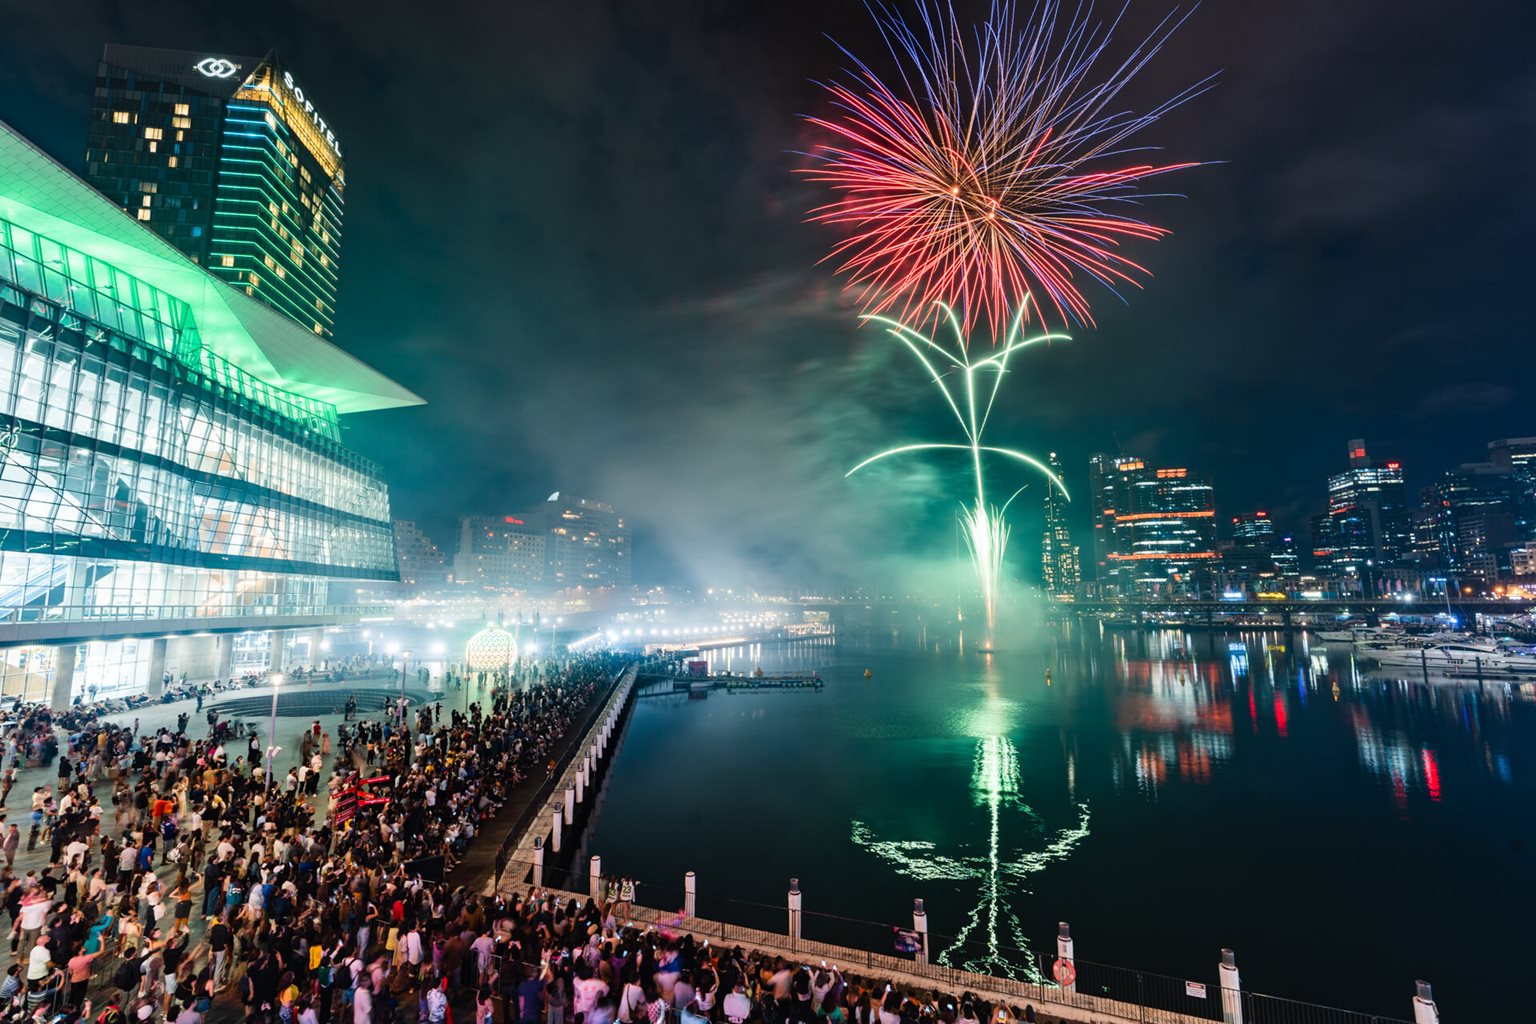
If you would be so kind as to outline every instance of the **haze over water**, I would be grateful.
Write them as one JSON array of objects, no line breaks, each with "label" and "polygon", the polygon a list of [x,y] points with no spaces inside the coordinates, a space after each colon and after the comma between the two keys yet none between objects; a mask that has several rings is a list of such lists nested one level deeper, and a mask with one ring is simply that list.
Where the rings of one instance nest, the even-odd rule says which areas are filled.
[{"label": "haze over water", "polygon": [[829,683],[821,692],[711,693],[707,700],[651,696],[639,701],[581,855],[601,853],[605,871],[639,877],[642,903],[681,906],[682,873],[699,873],[699,914],[783,931],[787,879],[801,879],[808,936],[889,952],[892,926],[911,927],[911,898],[925,898],[934,952],[957,966],[1027,975],[1021,947],[1050,952],[1057,920],[1071,922],[1079,958],[1214,984],[1220,948],[1235,949],[1246,988],[1406,1019],[1416,977],[1432,981],[1447,1020],[1516,1009],[1518,996],[1506,981],[1520,976],[1536,899],[1527,883],[1536,841],[1536,702],[1508,683],[1427,685],[1362,676],[1339,650],[1272,633],[1107,632],[1074,624],[1047,628],[990,656],[961,652],[954,636],[921,629],[711,656],[716,668],[816,669]]}]

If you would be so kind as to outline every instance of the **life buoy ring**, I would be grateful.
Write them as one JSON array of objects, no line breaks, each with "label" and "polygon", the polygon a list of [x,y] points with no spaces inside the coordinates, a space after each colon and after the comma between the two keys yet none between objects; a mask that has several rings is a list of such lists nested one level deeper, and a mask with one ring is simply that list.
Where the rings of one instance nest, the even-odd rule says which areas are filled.
[{"label": "life buoy ring", "polygon": [[1053,965],[1053,976],[1060,987],[1068,987],[1074,985],[1076,978],[1075,966],[1072,961],[1064,958],[1057,958]]}]

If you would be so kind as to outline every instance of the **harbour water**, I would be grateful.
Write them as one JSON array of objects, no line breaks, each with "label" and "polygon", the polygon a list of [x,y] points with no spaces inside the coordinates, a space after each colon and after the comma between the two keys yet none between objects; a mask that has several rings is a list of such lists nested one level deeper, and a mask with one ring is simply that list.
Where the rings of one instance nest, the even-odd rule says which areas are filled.
[{"label": "harbour water", "polygon": [[1021,976],[1033,969],[1025,949],[1049,953],[1058,920],[1071,922],[1077,957],[1215,985],[1220,948],[1235,949],[1245,988],[1406,1019],[1416,977],[1431,980],[1448,1021],[1525,1014],[1528,1000],[1513,990],[1530,953],[1536,837],[1536,706],[1531,691],[1507,683],[1430,685],[1363,674],[1343,650],[1276,633],[1113,632],[1069,622],[1002,645],[996,654],[969,653],[957,637],[915,630],[711,654],[714,669],[817,670],[829,684],[819,691],[710,693],[639,699],[580,853],[601,853],[605,871],[639,878],[641,903],[681,907],[683,872],[699,874],[699,914],[782,931],[787,881],[796,876],[804,893],[805,936],[890,952],[893,926],[911,927],[911,899],[925,899],[934,955],[956,966]]}]

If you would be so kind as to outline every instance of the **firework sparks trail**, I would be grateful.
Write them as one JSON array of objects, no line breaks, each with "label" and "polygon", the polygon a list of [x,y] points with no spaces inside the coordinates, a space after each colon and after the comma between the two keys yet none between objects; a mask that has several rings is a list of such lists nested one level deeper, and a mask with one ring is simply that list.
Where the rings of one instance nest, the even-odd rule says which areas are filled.
[{"label": "firework sparks trail", "polygon": [[891,313],[904,322],[927,316],[938,299],[960,308],[967,331],[981,323],[996,340],[1015,311],[1034,305],[1036,316],[1091,325],[1094,317],[1079,284],[1089,278],[1115,291],[1149,273],[1122,251],[1122,242],[1159,240],[1169,232],[1128,212],[1140,201],[1163,193],[1143,191],[1150,180],[1197,164],[1152,162],[1133,137],[1211,85],[1208,77],[1142,114],[1121,109],[1119,96],[1189,15],[1172,13],[1117,63],[1106,52],[1120,17],[1099,23],[1087,2],[1065,14],[1056,0],[1040,0],[1021,24],[1009,0],[994,0],[988,19],[968,34],[952,9],[936,0],[919,0],[919,23],[910,25],[880,0],[870,0],[878,27],[900,70],[890,85],[850,51],[846,82],[825,83],[835,112],[807,119],[830,135],[804,174],[831,188],[838,197],[811,212],[811,219],[851,230],[827,257],[858,291],[865,313]]},{"label": "firework sparks trail", "polygon": [[[1024,311],[1017,314],[1001,349],[984,358],[973,358],[960,317],[947,304],[938,304],[954,330],[954,345],[952,349],[900,322],[875,314],[864,318],[885,324],[889,333],[909,349],[921,363],[959,425],[965,444],[928,442],[895,446],[864,460],[847,472],[848,477],[876,462],[896,455],[930,451],[968,451],[975,488],[974,505],[961,501],[960,520],[980,588],[990,640],[995,629],[997,597],[1009,534],[1004,514],[1017,492],[999,507],[988,502],[983,456],[1007,458],[1038,469],[1067,497],[1067,491],[1060,478],[1039,460],[1016,449],[985,445],[982,438],[1013,354],[1036,344],[1069,340],[1065,335],[1048,333],[1023,338]],[[959,375],[959,395],[945,378]]]}]

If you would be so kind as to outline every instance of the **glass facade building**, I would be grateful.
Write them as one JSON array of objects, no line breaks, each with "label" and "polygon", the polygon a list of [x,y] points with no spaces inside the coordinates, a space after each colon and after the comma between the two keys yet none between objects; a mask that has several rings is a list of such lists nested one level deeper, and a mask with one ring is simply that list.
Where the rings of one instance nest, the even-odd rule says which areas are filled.
[{"label": "glass facade building", "polygon": [[1104,546],[1099,581],[1102,596],[1201,594],[1208,590],[1211,570],[1219,556],[1216,550],[1213,487],[1208,479],[1185,468],[1153,468],[1140,458],[1120,457],[1111,460],[1096,455],[1094,465],[1094,490],[1101,503],[1097,513],[1095,544]]},{"label": "glass facade building", "polygon": [[86,179],[120,207],[210,272],[313,332],[329,338],[334,328],[345,182],[340,142],[290,69],[284,68],[274,52],[258,59],[141,47],[108,45],[98,69],[86,159]]},{"label": "glass facade building", "polygon": [[339,415],[420,403],[420,399],[324,341],[237,293],[0,123],[0,648],[6,651],[5,687],[35,699],[45,682],[53,696],[159,682],[171,638],[205,633],[208,652],[182,652],[229,674],[236,646],[218,634],[310,628],[355,620],[344,582],[397,579],[387,486],[378,467],[341,444]]},{"label": "glass facade building", "polygon": [[[1067,520],[1067,499],[1058,488],[1048,484],[1044,501],[1044,515],[1045,523],[1042,541],[1042,584],[1046,593],[1053,598],[1069,600],[1074,597],[1081,579],[1078,548],[1073,544]],[[1052,451],[1049,455],[1049,467],[1059,478],[1063,470],[1058,454]]]}]

